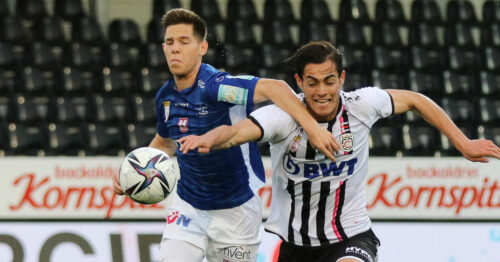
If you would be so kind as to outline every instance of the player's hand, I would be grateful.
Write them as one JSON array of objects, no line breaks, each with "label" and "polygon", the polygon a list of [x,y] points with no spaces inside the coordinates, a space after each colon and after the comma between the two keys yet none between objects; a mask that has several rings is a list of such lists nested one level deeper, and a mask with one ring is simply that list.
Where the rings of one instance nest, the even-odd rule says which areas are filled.
[{"label": "player's hand", "polygon": [[189,135],[178,140],[181,144],[180,148],[179,150],[185,154],[189,152],[191,150],[198,149],[198,152],[204,154],[208,154],[212,145],[210,141],[204,136]]},{"label": "player's hand", "polygon": [[500,148],[493,143],[493,142],[489,140],[479,139],[474,140],[468,140],[462,145],[458,147],[464,157],[471,161],[476,162],[481,162],[485,163],[489,162],[489,159],[485,157],[492,157],[500,159]]},{"label": "player's hand", "polygon": [[116,194],[120,195],[124,195],[124,193],[122,189],[121,188],[119,181],[119,174],[117,171],[115,174],[114,172],[112,176],[113,184],[113,190]]},{"label": "player's hand", "polygon": [[335,161],[334,155],[339,153],[340,149],[340,145],[335,139],[332,133],[322,127],[317,123],[316,126],[306,131],[309,141],[313,147],[323,152],[331,161]]}]

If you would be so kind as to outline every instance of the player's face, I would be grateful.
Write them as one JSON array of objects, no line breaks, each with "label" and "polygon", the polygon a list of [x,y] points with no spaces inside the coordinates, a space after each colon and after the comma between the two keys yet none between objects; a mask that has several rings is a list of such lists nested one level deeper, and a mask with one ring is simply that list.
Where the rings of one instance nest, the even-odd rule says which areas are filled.
[{"label": "player's face", "polygon": [[325,122],[334,118],[335,116],[339,101],[339,95],[340,89],[344,82],[345,74],[344,70],[339,77],[335,63],[330,59],[320,64],[309,63],[305,66],[302,79],[297,75],[295,75],[296,81],[303,91],[308,108],[313,117],[318,121]]},{"label": "player's face", "polygon": [[200,65],[202,56],[206,53],[208,46],[206,41],[201,42],[194,34],[193,25],[189,24],[179,24],[168,26],[165,31],[165,40],[162,46],[169,68],[172,74],[177,77],[183,77],[193,72]]}]

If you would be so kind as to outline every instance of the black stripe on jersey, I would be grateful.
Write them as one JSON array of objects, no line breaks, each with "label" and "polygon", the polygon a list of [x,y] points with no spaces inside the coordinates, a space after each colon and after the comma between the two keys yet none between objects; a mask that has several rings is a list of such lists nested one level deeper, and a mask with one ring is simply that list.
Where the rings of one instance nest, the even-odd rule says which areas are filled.
[{"label": "black stripe on jersey", "polygon": [[254,117],[250,115],[250,116],[247,117],[252,121],[252,122],[258,126],[261,132],[260,137],[255,141],[257,142],[259,141],[263,138],[264,134],[264,130],[262,126],[260,124]]},{"label": "black stripe on jersey", "polygon": [[320,191],[320,195],[316,217],[316,229],[318,240],[320,241],[321,245],[328,244],[329,244],[329,242],[326,236],[325,231],[325,219],[326,205],[327,199],[330,193],[330,182],[328,181],[324,181],[326,182],[321,182]]},{"label": "black stripe on jersey", "polygon": [[347,239],[347,235],[345,233],[340,221],[341,221],[341,217],[343,205],[345,197],[345,191],[347,179],[340,187],[339,199],[338,208],[337,206],[336,220],[335,222],[337,229],[343,240],[345,240]]},{"label": "black stripe on jersey", "polygon": [[305,245],[309,246],[311,243],[310,239],[308,235],[309,231],[309,226],[310,208],[311,188],[311,184],[313,184],[309,181],[305,181],[302,183],[302,187],[303,203],[301,213],[301,222],[302,220],[301,226],[299,231],[301,235],[302,239],[302,244]]},{"label": "black stripe on jersey", "polygon": [[386,91],[389,96],[391,101],[391,105],[392,109],[391,116],[394,115],[394,110],[395,110],[394,106],[394,102],[392,96],[389,92]]},{"label": "black stripe on jersey", "polygon": [[312,146],[308,140],[307,143],[306,154],[305,159],[309,160],[313,160],[315,159],[316,151]]},{"label": "black stripe on jersey", "polygon": [[294,181],[290,179],[288,179],[287,190],[289,192],[291,199],[291,209],[289,217],[288,230],[288,242],[294,244],[294,231],[292,223],[293,223],[295,211],[295,198],[294,185]]}]

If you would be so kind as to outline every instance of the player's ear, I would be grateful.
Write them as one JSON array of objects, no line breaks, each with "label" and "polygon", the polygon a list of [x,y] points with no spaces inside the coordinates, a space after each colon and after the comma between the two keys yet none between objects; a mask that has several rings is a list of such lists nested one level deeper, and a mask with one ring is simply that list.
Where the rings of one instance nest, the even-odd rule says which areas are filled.
[{"label": "player's ear", "polygon": [[342,72],[339,79],[340,83],[341,88],[342,87],[344,83],[345,79],[345,70],[342,70]]},{"label": "player's ear", "polygon": [[200,45],[200,56],[202,56],[206,54],[208,49],[208,42],[205,40],[201,42]]},{"label": "player's ear", "polygon": [[297,74],[294,75],[297,85],[302,89],[302,81],[301,77]]}]

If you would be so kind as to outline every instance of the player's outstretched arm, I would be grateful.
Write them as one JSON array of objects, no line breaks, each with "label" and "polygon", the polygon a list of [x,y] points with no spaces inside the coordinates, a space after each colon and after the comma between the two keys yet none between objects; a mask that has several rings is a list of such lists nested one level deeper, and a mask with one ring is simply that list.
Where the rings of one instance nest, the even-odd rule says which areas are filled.
[{"label": "player's outstretched arm", "polygon": [[438,129],[445,135],[446,135],[458,150],[462,153],[464,157],[471,161],[478,162],[488,162],[487,157],[492,157],[500,159],[500,149],[492,141],[481,139],[472,140],[468,138],[461,131],[441,108],[429,98],[421,94],[405,90],[385,90],[392,96],[394,103],[394,114],[400,114],[411,110],[420,115],[429,123]]},{"label": "player's outstretched arm", "polygon": [[288,84],[284,81],[271,79],[261,78],[257,83],[255,90],[254,99],[255,103],[261,102],[268,99],[272,100],[276,105],[295,119],[304,129],[308,136],[310,143],[316,148],[324,153],[330,160],[335,161],[334,154],[339,152],[340,146],[331,133],[324,128],[321,127],[317,122],[309,113],[305,107],[296,96]]},{"label": "player's outstretched arm", "polygon": [[197,149],[199,153],[208,153],[213,150],[223,149],[257,140],[261,137],[261,130],[256,124],[249,119],[245,119],[232,126],[224,125],[218,127],[208,132],[201,136],[191,135],[182,138],[178,140],[181,144],[180,150],[184,153]]}]

